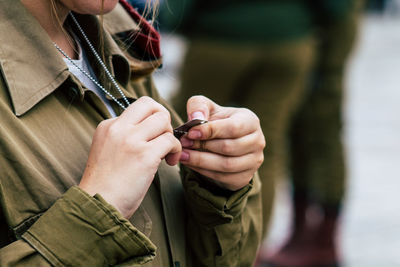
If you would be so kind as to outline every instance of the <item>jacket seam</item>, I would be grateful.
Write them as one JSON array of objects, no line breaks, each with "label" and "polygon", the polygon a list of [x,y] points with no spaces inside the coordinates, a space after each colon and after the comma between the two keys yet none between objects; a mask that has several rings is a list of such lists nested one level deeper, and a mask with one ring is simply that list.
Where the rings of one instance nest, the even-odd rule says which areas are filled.
[{"label": "jacket seam", "polygon": [[[97,203],[93,203],[97,206],[104,212],[112,219],[114,223],[118,224],[130,240],[135,243],[138,243],[147,250],[147,253],[151,253],[151,249],[142,241],[140,237],[138,237],[136,233],[130,229],[129,228],[129,227],[114,214],[109,210],[101,204],[98,201]],[[134,233],[134,237],[130,234]],[[136,229],[136,231],[140,231],[138,230]]]},{"label": "jacket seam", "polygon": [[51,264],[55,266],[65,266],[57,257],[57,256],[50,251],[43,243],[32,234],[28,231],[22,236],[22,239],[35,249],[37,252]]}]

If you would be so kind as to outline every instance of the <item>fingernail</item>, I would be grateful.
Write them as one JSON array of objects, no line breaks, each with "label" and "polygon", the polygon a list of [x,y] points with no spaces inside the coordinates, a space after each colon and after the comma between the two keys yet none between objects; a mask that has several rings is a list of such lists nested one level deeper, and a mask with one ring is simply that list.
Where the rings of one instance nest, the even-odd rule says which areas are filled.
[{"label": "fingernail", "polygon": [[189,155],[190,154],[184,151],[182,151],[180,157],[180,161],[188,161],[190,157]]},{"label": "fingernail", "polygon": [[191,119],[199,119],[203,120],[205,119],[205,115],[201,112],[199,111],[195,111],[197,112],[193,112],[191,115]]},{"label": "fingernail", "polygon": [[191,139],[198,139],[202,137],[202,133],[198,130],[191,130],[190,132],[189,130],[188,137]]},{"label": "fingernail", "polygon": [[181,145],[184,147],[192,147],[194,143],[193,140],[187,139],[188,138],[183,138],[179,141],[181,141]]}]

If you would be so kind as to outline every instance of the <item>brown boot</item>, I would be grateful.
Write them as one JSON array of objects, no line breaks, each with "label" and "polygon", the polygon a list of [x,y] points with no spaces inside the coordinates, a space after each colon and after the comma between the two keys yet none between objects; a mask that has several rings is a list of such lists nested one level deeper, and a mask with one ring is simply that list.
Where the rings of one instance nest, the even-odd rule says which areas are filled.
[{"label": "brown boot", "polygon": [[304,224],[295,223],[293,232],[287,242],[275,253],[265,259],[261,260],[258,266],[281,267],[324,267],[339,266],[339,261],[336,246],[336,233],[338,212],[324,212],[323,219],[316,223],[306,219]]}]

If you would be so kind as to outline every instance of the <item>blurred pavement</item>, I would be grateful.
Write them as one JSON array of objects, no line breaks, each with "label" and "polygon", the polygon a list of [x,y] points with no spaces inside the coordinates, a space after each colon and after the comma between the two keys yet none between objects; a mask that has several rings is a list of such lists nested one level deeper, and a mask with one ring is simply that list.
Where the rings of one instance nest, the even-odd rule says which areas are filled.
[{"label": "blurred pavement", "polygon": [[342,235],[343,252],[347,265],[351,267],[385,267],[400,266],[400,133],[400,19],[373,17],[368,17],[363,22],[360,33],[359,46],[350,65],[347,84],[349,89],[347,103],[345,140],[347,145],[349,174],[349,190],[347,198]]},{"label": "blurred pavement", "polygon": [[[374,16],[370,15],[362,19],[358,45],[355,50],[349,66],[347,82],[348,88],[345,113],[345,128],[344,139],[347,149],[349,180],[340,239],[341,253],[346,267],[391,267],[400,266],[400,196],[400,18]],[[179,84],[177,74],[185,49],[185,41],[167,34],[163,38],[164,68],[158,71],[155,76],[156,85],[164,97],[169,98]],[[280,193],[276,205],[275,212],[268,244],[272,249],[280,245],[288,234],[290,213],[286,185],[282,183],[278,186]]]}]

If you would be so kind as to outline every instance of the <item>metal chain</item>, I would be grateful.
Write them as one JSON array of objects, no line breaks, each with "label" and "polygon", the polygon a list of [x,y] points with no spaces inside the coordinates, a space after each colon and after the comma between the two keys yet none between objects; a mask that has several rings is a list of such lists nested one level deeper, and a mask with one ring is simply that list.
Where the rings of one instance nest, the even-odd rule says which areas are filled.
[{"label": "metal chain", "polygon": [[70,15],[89,47],[92,52],[100,65],[101,65],[105,72],[108,77],[114,86],[118,91],[122,97],[125,102],[127,106],[126,106],[122,103],[101,85],[88,73],[84,70],[77,66],[75,62],[55,43],[54,44],[58,51],[62,53],[73,65],[93,82],[105,93],[113,99],[119,106],[125,110],[130,104],[125,95],[114,78],[111,74],[102,60],[91,43],[80,25],[73,14],[71,12]]},{"label": "metal chain", "polygon": [[56,43],[53,43],[54,45],[60,53],[62,53],[64,57],[68,59],[73,65],[87,77],[96,85],[106,94],[112,98],[112,100],[116,102],[119,106],[125,110],[126,109],[125,105],[124,105],[109,92],[94,78],[87,72],[78,66]]}]

